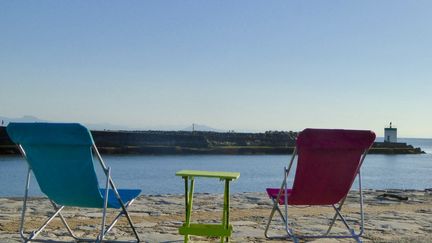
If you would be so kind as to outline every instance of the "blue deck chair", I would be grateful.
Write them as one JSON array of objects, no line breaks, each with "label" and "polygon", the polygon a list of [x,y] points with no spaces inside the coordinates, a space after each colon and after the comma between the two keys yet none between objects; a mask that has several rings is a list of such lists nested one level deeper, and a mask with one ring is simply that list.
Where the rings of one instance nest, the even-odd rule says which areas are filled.
[{"label": "blue deck chair", "polygon": [[[103,238],[110,231],[122,215],[126,217],[138,243],[140,241],[139,237],[128,213],[127,209],[142,190],[132,189],[117,189],[110,175],[110,167],[106,166],[96,147],[90,132],[87,128],[79,124],[69,123],[10,123],[7,127],[7,132],[12,141],[17,144],[20,151],[28,163],[28,171],[26,179],[25,191],[20,226],[20,234],[24,241],[35,241],[44,242],[44,240],[34,238],[58,215],[70,235],[75,241],[94,242],[109,242]],[[46,220],[42,226],[28,235],[24,234],[24,225],[30,178],[32,170],[42,192],[47,196],[55,210],[54,214]],[[102,209],[102,219],[101,230],[95,239],[85,239],[77,237],[67,223],[60,211],[66,206],[76,207],[97,208]],[[100,188],[93,164],[94,155],[97,158],[106,176],[105,188]],[[107,208],[113,208],[121,211],[108,226],[105,225]]]}]

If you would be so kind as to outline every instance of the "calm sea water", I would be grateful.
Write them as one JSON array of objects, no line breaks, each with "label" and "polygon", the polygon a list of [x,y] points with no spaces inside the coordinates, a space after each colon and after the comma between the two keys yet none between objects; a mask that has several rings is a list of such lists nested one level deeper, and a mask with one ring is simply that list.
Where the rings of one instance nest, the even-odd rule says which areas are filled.
[{"label": "calm sea water", "polygon": [[[173,194],[183,193],[184,184],[181,178],[175,176],[176,171],[183,169],[226,171],[236,171],[241,173],[240,179],[232,183],[231,192],[263,192],[266,187],[279,187],[283,177],[283,168],[289,161],[291,155],[255,155],[251,156],[229,155],[147,156],[128,156],[104,156],[105,161],[112,169],[112,175],[118,188],[141,188],[144,194]],[[432,139],[399,139],[424,150],[428,154],[416,155],[368,155],[362,168],[363,187],[373,189],[387,189],[391,188],[408,189],[417,189],[432,188]],[[26,162],[20,156],[2,156],[0,160],[0,196],[23,196],[25,179],[27,168]],[[214,179],[197,179],[195,186],[196,192],[223,192],[223,183]],[[29,195],[42,195],[33,177]],[[102,172],[97,170],[102,185]]]}]

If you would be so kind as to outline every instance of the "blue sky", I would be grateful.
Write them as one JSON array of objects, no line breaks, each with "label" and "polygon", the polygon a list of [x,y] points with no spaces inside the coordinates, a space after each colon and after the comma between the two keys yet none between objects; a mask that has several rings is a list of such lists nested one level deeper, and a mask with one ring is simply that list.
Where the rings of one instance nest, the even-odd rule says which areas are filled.
[{"label": "blue sky", "polygon": [[203,124],[220,129],[241,131],[300,130],[309,127],[372,129],[381,136],[384,128],[391,120],[397,128],[401,137],[432,137],[432,47],[432,1],[0,1],[0,116],[13,117],[32,115],[46,120],[91,123],[109,123],[134,128],[181,128],[194,123]]}]

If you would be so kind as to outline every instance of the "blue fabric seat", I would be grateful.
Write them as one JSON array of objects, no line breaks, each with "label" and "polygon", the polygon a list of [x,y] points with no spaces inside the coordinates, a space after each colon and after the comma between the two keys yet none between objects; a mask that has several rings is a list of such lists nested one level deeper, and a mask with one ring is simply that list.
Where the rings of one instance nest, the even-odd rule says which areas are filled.
[{"label": "blue fabric seat", "polygon": [[[118,189],[118,192],[123,202],[128,202],[133,199],[137,197],[141,192],[141,190],[137,189]],[[111,189],[109,189],[108,194],[108,207],[113,208],[120,208],[121,206],[116,196],[115,197],[115,192]],[[101,194],[104,195],[106,190],[104,189],[100,189]]]}]

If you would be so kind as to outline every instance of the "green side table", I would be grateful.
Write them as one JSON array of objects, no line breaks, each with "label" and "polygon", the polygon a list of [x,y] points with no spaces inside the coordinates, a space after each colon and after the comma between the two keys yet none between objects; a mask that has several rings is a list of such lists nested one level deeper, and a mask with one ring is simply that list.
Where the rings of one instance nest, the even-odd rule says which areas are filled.
[{"label": "green side table", "polygon": [[[185,182],[185,196],[186,218],[185,222],[182,227],[179,228],[179,233],[184,236],[184,242],[188,242],[189,238],[189,235],[204,236],[221,237],[221,242],[228,241],[229,236],[231,236],[233,228],[229,223],[229,182],[237,179],[240,177],[240,173],[236,172],[222,172],[208,171],[186,170],[183,170],[176,172],[176,176],[181,176]],[[222,220],[222,224],[205,224],[191,223],[191,217],[193,200],[194,180],[196,177],[215,178],[222,180],[225,180],[224,201]]]}]

